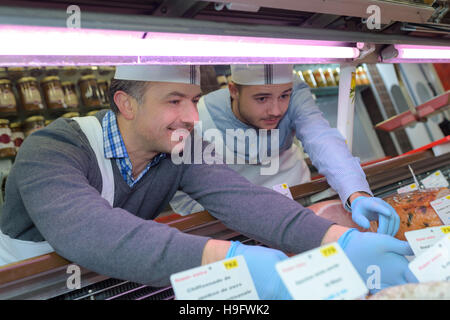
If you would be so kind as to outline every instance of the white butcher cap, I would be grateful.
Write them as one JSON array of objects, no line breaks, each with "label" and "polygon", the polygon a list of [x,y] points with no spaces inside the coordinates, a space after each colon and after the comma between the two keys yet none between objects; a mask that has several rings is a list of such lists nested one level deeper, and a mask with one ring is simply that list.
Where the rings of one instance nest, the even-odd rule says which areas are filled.
[{"label": "white butcher cap", "polygon": [[114,79],[123,80],[146,81],[166,82],[183,83],[200,85],[200,67],[193,65],[120,65],[116,67]]},{"label": "white butcher cap", "polygon": [[283,84],[293,82],[293,65],[291,64],[288,65],[284,64],[251,64],[247,65],[231,65],[231,77],[232,81],[238,84],[245,85],[256,85],[279,84]]}]

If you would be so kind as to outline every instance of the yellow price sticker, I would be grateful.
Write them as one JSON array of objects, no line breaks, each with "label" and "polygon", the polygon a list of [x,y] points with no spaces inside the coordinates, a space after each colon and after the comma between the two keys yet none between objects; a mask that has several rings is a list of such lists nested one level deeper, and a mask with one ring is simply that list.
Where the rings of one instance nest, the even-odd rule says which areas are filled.
[{"label": "yellow price sticker", "polygon": [[238,263],[237,259],[231,259],[233,260],[228,260],[224,262],[224,267],[225,265],[226,270],[232,269],[238,267]]},{"label": "yellow price sticker", "polygon": [[286,189],[288,188],[287,184],[282,184],[282,186],[285,190]]},{"label": "yellow price sticker", "polygon": [[439,176],[440,174],[440,172],[438,171],[434,173],[436,174],[434,175]]},{"label": "yellow price sticker", "polygon": [[446,199],[450,200],[450,195],[448,195],[447,197],[446,195]]},{"label": "yellow price sticker", "polygon": [[445,234],[450,233],[450,226],[443,226],[445,227],[441,227],[441,231]]},{"label": "yellow price sticker", "polygon": [[337,248],[336,250],[335,246],[332,245],[321,249],[320,251],[324,257],[328,257],[337,253]]},{"label": "yellow price sticker", "polygon": [[410,187],[412,189],[416,188],[416,184],[411,184]]}]

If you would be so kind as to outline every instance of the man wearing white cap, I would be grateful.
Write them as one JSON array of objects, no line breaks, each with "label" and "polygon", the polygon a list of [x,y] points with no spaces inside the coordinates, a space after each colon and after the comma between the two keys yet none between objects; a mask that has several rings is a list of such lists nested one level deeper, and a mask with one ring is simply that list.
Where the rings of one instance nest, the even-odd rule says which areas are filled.
[{"label": "man wearing white cap", "polygon": [[[156,286],[168,286],[170,274],[238,255],[245,258],[260,298],[265,299],[285,299],[290,298],[275,269],[275,264],[288,256],[278,250],[187,234],[153,220],[166,206],[177,190],[181,189],[197,200],[215,216],[232,229],[276,248],[295,253],[307,250],[328,242],[339,241],[363,276],[367,266],[377,263],[382,270],[382,286],[406,283],[407,260],[393,252],[410,253],[408,244],[384,235],[363,233],[337,225],[316,215],[310,210],[276,192],[250,183],[225,165],[189,164],[175,164],[172,160],[173,150],[180,142],[173,140],[173,133],[180,129],[190,132],[198,119],[197,104],[200,95],[199,68],[191,66],[119,66],[111,85],[111,109],[98,112],[95,116],[69,119],[61,118],[29,136],[22,145],[7,181],[5,202],[0,223],[0,266],[9,263],[54,251],[69,260],[89,270],[108,276]],[[379,246],[380,239],[387,243],[372,251],[375,242]],[[182,153],[193,153],[191,149],[183,148]]]},{"label": "man wearing white cap", "polygon": [[[229,88],[217,90],[201,98],[198,106],[202,132],[213,129],[220,131],[225,139],[219,145],[225,147],[215,151],[222,153],[224,160],[231,152],[237,158],[243,159],[246,164],[229,163],[230,167],[253,183],[270,188],[283,183],[293,186],[310,181],[310,173],[300,149],[294,142],[295,137],[300,141],[315,167],[326,177],[329,184],[339,195],[341,200],[348,211],[352,211],[352,220],[362,228],[370,228],[370,220],[379,219],[379,232],[394,235],[398,232],[400,220],[394,209],[382,199],[373,197],[358,158],[352,156],[347,147],[344,139],[336,129],[330,127],[312,98],[309,88],[305,83],[293,78],[293,65],[279,65],[231,65],[231,81]],[[203,210],[200,205],[180,191],[170,203],[174,210],[182,215]],[[259,138],[257,152],[252,154],[247,137],[242,135],[237,144],[229,136],[238,129],[249,131],[254,130]],[[266,165],[260,149],[262,145],[268,146],[269,160],[279,163],[277,170],[264,174],[263,169]],[[261,129],[272,130],[271,138],[277,133],[278,141],[262,144]],[[214,140],[208,139],[217,144],[218,137],[214,136]],[[237,147],[240,141],[245,147]]]}]

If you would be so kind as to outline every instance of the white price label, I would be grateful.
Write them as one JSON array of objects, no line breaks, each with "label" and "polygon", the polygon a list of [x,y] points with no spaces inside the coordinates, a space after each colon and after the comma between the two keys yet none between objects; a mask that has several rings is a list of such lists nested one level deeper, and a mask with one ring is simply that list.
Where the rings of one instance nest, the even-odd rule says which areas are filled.
[{"label": "white price label", "polygon": [[275,185],[271,188],[274,190],[290,198],[291,199],[293,199],[293,197],[290,191],[289,187],[286,183],[282,183],[284,184]]},{"label": "white price label", "polygon": [[362,297],[367,294],[368,290],[363,281],[338,243],[332,243],[303,253],[290,258],[276,264],[276,269],[291,295],[295,300],[325,300],[348,299],[354,299]]},{"label": "white price label", "polygon": [[427,177],[421,181],[423,184],[425,188],[431,188],[448,187],[449,185],[448,181],[440,170],[438,170]]},{"label": "white price label", "polygon": [[423,253],[430,248],[437,242],[445,236],[445,235],[450,234],[450,226],[439,226],[437,227],[433,227],[417,230],[405,232],[405,236],[413,251],[416,257]]},{"label": "white price label", "polygon": [[399,194],[408,192],[412,191],[419,190],[419,186],[418,188],[417,184],[414,183],[400,188],[398,190],[397,188],[397,193]]},{"label": "white price label", "polygon": [[260,300],[249,271],[247,265],[243,256],[237,256],[232,258],[223,260],[207,265],[202,266],[171,275],[170,280],[177,300]]},{"label": "white price label", "polygon": [[411,262],[410,261],[409,267],[413,274],[415,275],[419,282],[440,281],[450,281],[450,235],[447,235],[441,239],[430,248]]},{"label": "white price label", "polygon": [[450,223],[450,195],[448,195],[444,197],[430,202],[430,204],[436,212],[442,221],[444,225],[449,225]]}]

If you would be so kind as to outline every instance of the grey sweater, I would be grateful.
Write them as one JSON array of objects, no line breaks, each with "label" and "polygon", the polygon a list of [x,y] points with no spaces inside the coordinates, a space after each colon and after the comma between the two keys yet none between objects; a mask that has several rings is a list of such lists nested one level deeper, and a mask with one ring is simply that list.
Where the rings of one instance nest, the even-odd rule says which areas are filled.
[{"label": "grey sweater", "polygon": [[[5,199],[0,224],[2,232],[16,239],[36,241],[47,240],[57,253],[69,260],[92,271],[108,276],[156,286],[168,285],[171,274],[200,265],[204,246],[209,238],[182,233],[176,229],[152,220],[165,208],[177,189],[181,189],[199,202],[214,216],[230,228],[273,247],[290,252],[297,253],[319,246],[322,238],[332,222],[319,217],[296,202],[267,188],[254,185],[225,165],[189,164],[174,165],[169,156],[154,167],[131,189],[123,179],[116,164],[112,161],[115,185],[114,207],[101,197],[102,180],[95,155],[78,124],[73,120],[61,118],[31,135],[23,142],[7,181]],[[99,112],[96,117],[101,120],[106,112]]]}]

